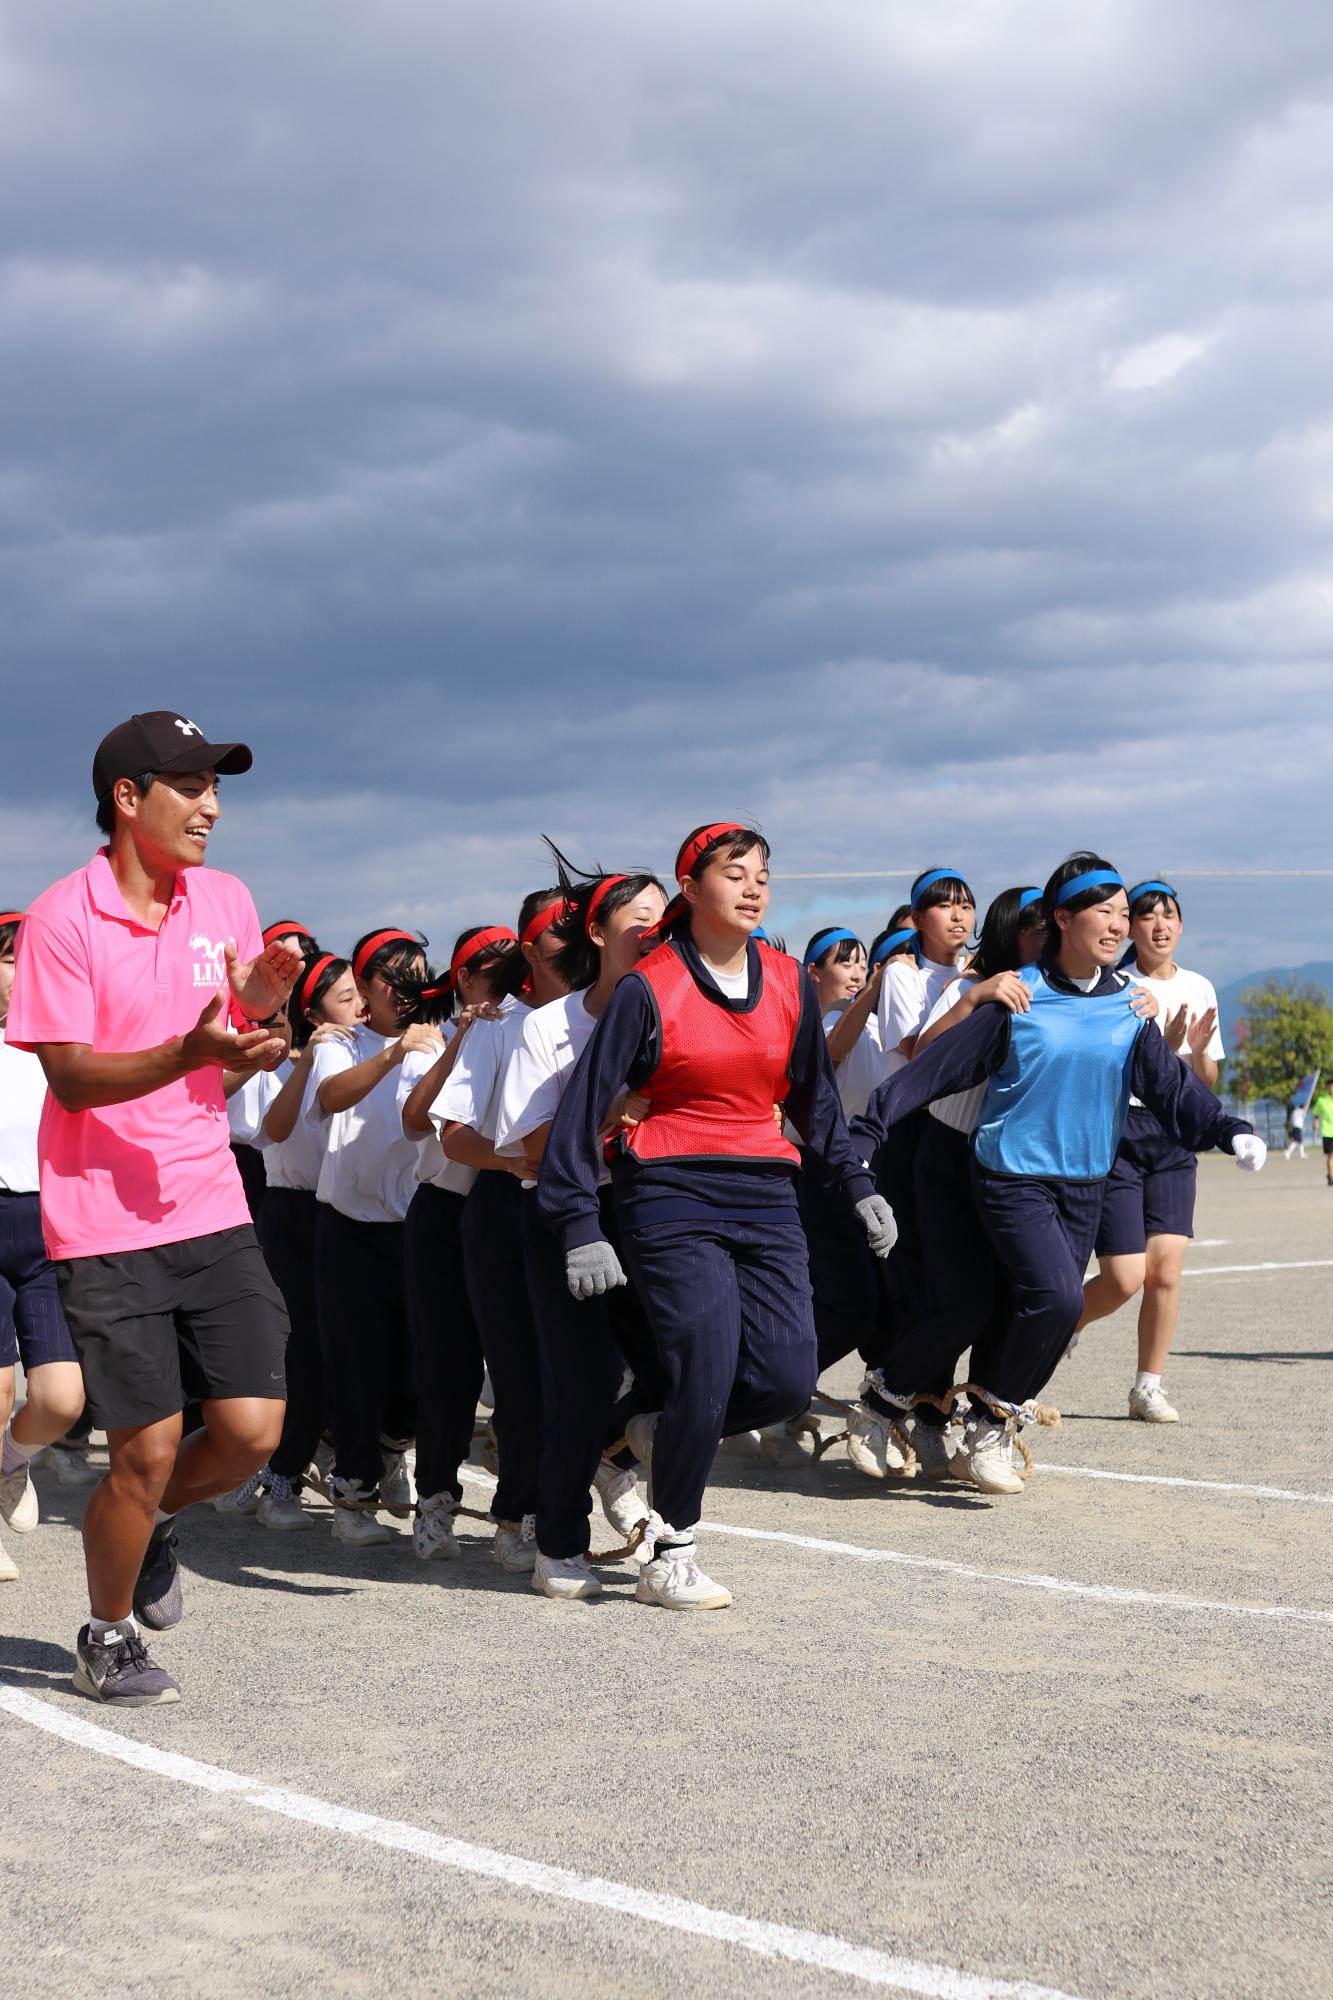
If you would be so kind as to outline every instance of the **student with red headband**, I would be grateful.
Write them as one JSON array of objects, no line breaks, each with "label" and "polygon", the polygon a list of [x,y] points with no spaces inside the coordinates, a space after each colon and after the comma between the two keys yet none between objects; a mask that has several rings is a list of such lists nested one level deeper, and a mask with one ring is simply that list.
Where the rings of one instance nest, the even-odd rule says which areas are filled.
[{"label": "student with red headband", "polygon": [[[226,1075],[224,1083],[232,1148],[253,1222],[258,1226],[267,1188],[260,1133],[263,1117],[276,1092],[272,1082],[272,1072],[260,1072],[252,1078]],[[319,951],[314,936],[296,919],[283,919],[264,927],[261,935],[265,948],[274,942],[297,954],[305,964]]]},{"label": "student with red headband", "polygon": [[1130,922],[1123,878],[1098,855],[1080,851],[1059,866],[1042,892],[1049,931],[1042,959],[1019,970],[1029,1004],[1012,1012],[1000,999],[983,1004],[925,1048],[877,1093],[853,1134],[864,1149],[878,1147],[889,1129],[938,1099],[985,1085],[972,1143],[971,1192],[1013,1302],[1009,1320],[986,1354],[984,1379],[974,1363],[969,1390],[971,1408],[955,1455],[979,1488],[990,1494],[1021,1493],[1024,1485],[1011,1464],[1013,1437],[1036,1412],[1034,1402],[1066,1352],[1083,1308],[1083,1280],[1101,1217],[1104,1189],[1121,1135],[1131,1089],[1154,1113],[1166,1133],[1191,1151],[1216,1145],[1252,1172],[1262,1168],[1267,1149],[1248,1124],[1227,1115],[1215,1097],[1171,1051],[1118,966]]},{"label": "student with red headband", "polygon": [[267,1105],[258,1139],[268,1185],[257,1228],[265,1258],[287,1304],[290,1327],[286,1356],[288,1398],[281,1437],[266,1466],[232,1494],[220,1496],[213,1504],[223,1514],[254,1514],[262,1526],[277,1531],[300,1530],[312,1524],[299,1497],[329,1416],[316,1301],[316,1194],[327,1128],[301,1116],[317,1049],[331,1039],[350,1046],[352,1030],[365,1011],[347,960],[317,950],[306,962],[287,1007],[296,1053],[274,1074],[279,1090]]},{"label": "student with red headband", "polygon": [[848,1137],[812,987],[798,961],[753,941],[768,905],[768,846],[760,834],[734,823],[716,823],[691,833],[677,856],[678,893],[659,928],[663,941],[615,988],[562,1099],[543,1153],[538,1202],[564,1249],[568,1285],[576,1297],[593,1297],[625,1282],[625,1273],[602,1228],[598,1197],[605,1124],[625,1084],[647,1098],[647,1116],[613,1149],[612,1186],[625,1255],[653,1329],[666,1387],[663,1410],[631,1420],[627,1441],[648,1470],[650,1501],[658,1518],[654,1549],[636,1588],[639,1601],[682,1611],[726,1607],[731,1594],[701,1572],[693,1542],[707,1477],[719,1437],[766,1426],[803,1410],[816,1383],[817,1351],[806,1250],[794,1188],[798,1151],[777,1128],[773,1106],[784,1102],[809,1151],[826,1162],[878,1254],[887,1254],[895,1229]]},{"label": "student with red headband", "polygon": [[[516,1052],[504,1075],[495,1143],[498,1154],[527,1164],[522,1214],[525,1260],[540,1357],[542,1404],[542,1436],[533,1587],[550,1597],[585,1599],[600,1595],[601,1585],[588,1563],[590,1496],[594,1485],[611,1526],[626,1537],[645,1516],[632,1472],[605,1455],[605,1447],[624,1437],[627,1420],[638,1411],[660,1407],[652,1336],[633,1286],[584,1303],[570,1297],[560,1247],[531,1198],[547,1136],[574,1068],[621,979],[640,962],[645,934],[661,919],[667,900],[660,882],[648,871],[580,875],[555,849],[566,907],[551,932],[561,943],[556,965],[571,990],[526,1015]],[[599,1204],[604,1232],[613,1246],[618,1241],[607,1173],[604,1169]],[[626,1363],[635,1375],[634,1390],[617,1405]]]},{"label": "student with red headband", "polygon": [[380,1507],[405,1518],[412,1504],[404,1456],[414,1425],[403,1259],[403,1223],[415,1188],[416,1146],[403,1135],[396,1094],[398,1066],[413,1051],[436,1052],[442,1043],[436,1030],[411,1019],[421,1006],[427,974],[424,946],[412,933],[388,926],[369,933],[354,946],[350,966],[366,1015],[351,1028],[349,1040],[330,1038],[315,1049],[304,1113],[325,1138],[317,1190],[317,1310],[331,1395],[335,1456],[331,1485],[334,1539],[360,1547],[389,1539],[392,1531],[376,1517]]},{"label": "student with red headband", "polygon": [[445,1047],[437,1054],[410,1052],[399,1068],[396,1097],[403,1133],[417,1146],[416,1185],[404,1226],[406,1297],[416,1399],[416,1502],[413,1535],[415,1555],[423,1561],[455,1559],[460,1553],[452,1521],[463,1496],[458,1470],[470,1453],[477,1404],[486,1370],[481,1341],[468,1293],[462,1246],[463,1215],[478,1169],[445,1155],[430,1114],[478,1017],[496,1007],[507,978],[521,961],[516,934],[506,926],[486,925],[468,928],[457,937],[446,978],[425,996],[460,1010],[458,1019],[440,1022]]},{"label": "student with red headband", "polygon": [[497,983],[496,1017],[473,1021],[445,1085],[428,1110],[447,1159],[478,1170],[463,1212],[462,1239],[467,1287],[494,1393],[493,1424],[498,1450],[498,1485],[489,1510],[497,1524],[491,1555],[502,1568],[517,1574],[532,1572],[536,1558],[535,1530],[541,1438],[540,1364],[523,1259],[520,1253],[522,1162],[498,1156],[494,1145],[504,1078],[521,1034],[529,1003],[539,1008],[566,991],[556,965],[560,942],[553,929],[565,901],[558,885],[526,896],[518,918],[518,952],[511,954]]}]

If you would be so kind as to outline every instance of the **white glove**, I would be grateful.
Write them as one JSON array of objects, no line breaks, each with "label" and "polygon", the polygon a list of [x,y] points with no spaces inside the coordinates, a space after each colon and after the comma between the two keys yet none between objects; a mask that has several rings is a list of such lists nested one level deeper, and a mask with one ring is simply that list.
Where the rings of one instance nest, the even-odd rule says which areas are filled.
[{"label": "white glove", "polygon": [[855,1203],[855,1212],[865,1228],[870,1247],[877,1258],[884,1259],[888,1257],[898,1238],[898,1229],[891,1207],[881,1195],[875,1194]]},{"label": "white glove", "polygon": [[566,1278],[570,1292],[577,1299],[587,1299],[628,1283],[626,1275],[612,1246],[604,1240],[599,1240],[569,1249],[565,1257]]},{"label": "white glove", "polygon": [[1263,1168],[1267,1155],[1267,1143],[1255,1133],[1244,1133],[1233,1136],[1232,1148],[1241,1169],[1257,1173]]}]

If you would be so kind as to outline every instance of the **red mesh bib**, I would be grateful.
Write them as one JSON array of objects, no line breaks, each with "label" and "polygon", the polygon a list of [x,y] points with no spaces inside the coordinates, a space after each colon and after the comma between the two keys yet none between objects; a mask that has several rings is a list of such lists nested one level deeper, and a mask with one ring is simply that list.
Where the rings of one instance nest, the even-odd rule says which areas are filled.
[{"label": "red mesh bib", "polygon": [[660,1023],[661,1052],[657,1067],[641,1089],[650,1102],[649,1114],[628,1136],[627,1149],[640,1159],[724,1157],[757,1162],[798,1164],[800,1155],[778,1130],[773,1107],[786,1099],[790,1083],[788,1067],[800,1018],[802,969],[794,959],[759,944],[763,981],[758,1005],[742,1014],[718,1005],[701,992],[686,965],[668,943],[654,950],[635,970],[654,994]]}]

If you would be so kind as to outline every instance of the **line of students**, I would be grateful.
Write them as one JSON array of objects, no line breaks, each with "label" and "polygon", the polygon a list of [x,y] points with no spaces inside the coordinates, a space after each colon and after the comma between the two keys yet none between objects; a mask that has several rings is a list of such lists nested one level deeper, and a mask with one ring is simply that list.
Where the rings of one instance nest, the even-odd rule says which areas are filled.
[{"label": "line of students", "polygon": [[[1160,1379],[1192,1209],[1194,1149],[1217,1144],[1258,1167],[1263,1145],[1211,1095],[1220,1048],[1211,988],[1173,964],[1181,902],[1167,883],[1126,884],[1099,856],[1076,854],[1048,882],[997,897],[968,958],[976,904],[961,872],[931,868],[868,951],[841,926],[816,935],[800,962],[756,939],[768,904],[769,847],[753,829],[725,821],[693,830],[677,856],[673,899],[648,871],[580,871],[555,851],[557,882],[526,897],[516,923],[467,929],[438,979],[418,937],[392,926],[367,933],[344,960],[293,921],[268,928],[304,960],[289,1006],[292,1050],[279,1069],[250,1076],[228,1098],[234,1139],[262,1160],[259,1236],[291,1318],[286,1419],[266,1468],[214,1504],[280,1531],[310,1526],[300,1489],[316,1479],[332,1501],[334,1536],[355,1547],[389,1538],[380,1513],[410,1514],[419,1558],[449,1561],[484,1369],[490,1371],[496,1460],[494,1559],[552,1598],[591,1599],[601,1587],[588,1558],[592,1493],[618,1534],[642,1542],[638,1600],[672,1609],[720,1608],[731,1596],[700,1567],[695,1537],[713,1453],[724,1436],[799,1425],[822,1368],[858,1349],[867,1375],[849,1423],[848,1454],[870,1476],[962,1474],[987,1493],[1021,1491],[1011,1444],[1078,1328],[1144,1287],[1134,1415],[1170,1421]],[[404,1460],[416,1440],[416,1495]],[[1100,1275],[1082,1282],[1095,1243]]]}]

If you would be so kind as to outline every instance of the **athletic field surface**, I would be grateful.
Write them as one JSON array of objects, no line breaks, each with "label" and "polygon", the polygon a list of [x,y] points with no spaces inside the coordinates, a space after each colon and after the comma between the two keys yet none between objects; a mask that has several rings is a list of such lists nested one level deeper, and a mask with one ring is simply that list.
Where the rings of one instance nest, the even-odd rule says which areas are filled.
[{"label": "athletic field surface", "polygon": [[[1205,1158],[1169,1391],[1184,1421],[1154,1428],[1127,1420],[1135,1308],[1092,1327],[1044,1394],[1064,1412],[1061,1429],[1027,1432],[1039,1466],[1022,1497],[990,1501],[967,1487],[868,1482],[835,1446],[819,1463],[771,1466],[747,1443],[719,1453],[699,1540],[703,1566],[735,1592],[732,1610],[683,1616],[633,1603],[634,1562],[611,1568],[599,1603],[550,1603],[488,1560],[489,1527],[464,1521],[461,1562],[419,1564],[408,1535],[362,1552],[334,1544],[322,1502],[311,1532],[283,1535],[199,1508],[180,1523],[187,1617],[153,1647],[183,1688],[179,1706],[125,1712],[101,1708],[69,1691],[73,1638],[87,1611],[76,1519],[85,1499],[38,1468],[44,1524],[7,1542],[22,1575],[0,1589],[6,1964],[25,1996],[373,1996],[852,1996],[872,1989],[956,2000],[1056,1994],[1095,2000],[1327,2000],[1333,1978],[1333,1447],[1333,1201],[1320,1160],[1276,1156],[1257,1179]],[[852,1395],[858,1367],[845,1363],[824,1386]],[[486,1474],[474,1467],[466,1501],[487,1505]],[[594,1548],[614,1540],[596,1511]]]}]

